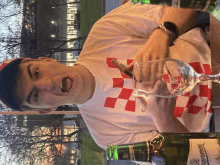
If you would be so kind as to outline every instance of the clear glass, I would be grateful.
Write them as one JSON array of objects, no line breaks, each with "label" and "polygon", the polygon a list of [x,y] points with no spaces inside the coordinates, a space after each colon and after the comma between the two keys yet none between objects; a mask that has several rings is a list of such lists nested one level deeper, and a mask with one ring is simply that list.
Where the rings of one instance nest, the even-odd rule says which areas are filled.
[{"label": "clear glass", "polygon": [[214,75],[209,75],[199,74],[188,64],[180,60],[174,59],[161,59],[163,60],[158,60],[146,62],[135,62],[133,70],[133,85],[134,91],[133,93],[134,97],[154,95],[154,96],[161,97],[170,98],[183,95],[187,93],[193,89],[196,84],[202,81],[206,81],[211,80],[211,81],[219,83],[219,78],[220,74]]}]

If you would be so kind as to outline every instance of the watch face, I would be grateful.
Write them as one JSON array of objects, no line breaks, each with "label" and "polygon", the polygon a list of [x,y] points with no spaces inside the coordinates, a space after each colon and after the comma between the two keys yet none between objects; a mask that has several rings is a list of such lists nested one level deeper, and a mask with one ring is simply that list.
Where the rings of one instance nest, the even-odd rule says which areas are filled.
[{"label": "watch face", "polygon": [[163,24],[166,29],[168,29],[168,30],[173,32],[173,34],[174,32],[177,37],[178,35],[178,31],[177,27],[174,23],[170,22],[164,22]]},{"label": "watch face", "polygon": [[167,29],[172,30],[172,28],[173,24],[169,22],[164,22],[164,25]]}]

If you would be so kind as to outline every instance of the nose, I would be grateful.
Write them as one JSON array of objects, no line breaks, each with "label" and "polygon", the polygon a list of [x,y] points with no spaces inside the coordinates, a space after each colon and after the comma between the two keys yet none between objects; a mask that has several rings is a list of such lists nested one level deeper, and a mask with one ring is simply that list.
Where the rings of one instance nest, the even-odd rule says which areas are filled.
[{"label": "nose", "polygon": [[43,90],[50,91],[52,88],[53,84],[50,78],[45,78],[43,79],[37,80],[35,83],[36,88]]}]

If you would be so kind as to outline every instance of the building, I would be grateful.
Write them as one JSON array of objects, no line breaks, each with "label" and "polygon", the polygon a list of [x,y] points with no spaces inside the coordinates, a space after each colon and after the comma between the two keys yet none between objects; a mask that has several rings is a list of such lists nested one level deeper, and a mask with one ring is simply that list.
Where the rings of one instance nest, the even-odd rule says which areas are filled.
[{"label": "building", "polygon": [[[80,14],[79,7],[80,3],[73,0],[25,0],[24,3],[23,13],[21,45],[21,56],[25,57],[29,57],[36,58],[40,56],[45,56],[54,58],[61,61],[72,61],[72,65],[78,59],[77,57],[80,51],[80,42],[78,41],[67,42],[68,40],[73,39],[79,37],[78,32],[80,28]],[[77,51],[73,50],[77,49]]]}]

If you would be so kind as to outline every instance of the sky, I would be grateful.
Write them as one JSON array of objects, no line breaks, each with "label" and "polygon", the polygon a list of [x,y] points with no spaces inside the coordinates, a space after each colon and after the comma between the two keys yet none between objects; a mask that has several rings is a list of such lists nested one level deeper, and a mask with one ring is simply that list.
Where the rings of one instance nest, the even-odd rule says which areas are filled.
[{"label": "sky", "polygon": [[[0,30],[1,28],[0,34],[0,38],[4,37],[2,36],[6,37],[10,34],[13,34],[10,32],[9,34],[8,26],[10,27],[12,31],[18,31],[20,26],[22,22],[22,14],[17,15],[13,16],[10,16],[11,15],[16,13],[21,12],[22,7],[22,3],[21,2],[21,6],[15,5],[16,4],[12,1],[14,0],[0,0]],[[5,60],[7,55],[6,52],[7,51],[0,52],[1,53],[0,58],[0,62],[4,61]],[[1,5],[6,5],[7,3],[7,6],[3,8],[2,9]],[[2,43],[0,43],[0,50],[2,50]],[[17,52],[16,57],[19,57],[19,55]],[[9,15],[10,17],[8,17]]]}]

